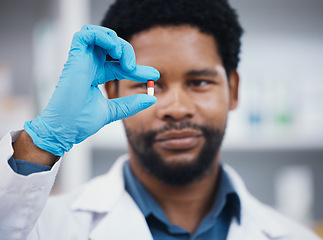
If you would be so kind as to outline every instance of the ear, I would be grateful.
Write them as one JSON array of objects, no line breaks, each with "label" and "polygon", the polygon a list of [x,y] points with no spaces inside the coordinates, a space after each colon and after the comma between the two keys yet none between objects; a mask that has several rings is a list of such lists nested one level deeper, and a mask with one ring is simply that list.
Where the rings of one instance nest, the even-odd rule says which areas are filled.
[{"label": "ear", "polygon": [[117,98],[118,96],[118,90],[117,83],[115,81],[118,81],[116,80],[114,81],[110,81],[106,82],[105,84],[105,88],[107,95],[109,99]]},{"label": "ear", "polygon": [[238,104],[238,100],[239,94],[238,95],[239,87],[239,82],[240,80],[238,72],[235,70],[233,70],[230,74],[229,84],[230,98],[230,110],[232,110],[236,109]]}]

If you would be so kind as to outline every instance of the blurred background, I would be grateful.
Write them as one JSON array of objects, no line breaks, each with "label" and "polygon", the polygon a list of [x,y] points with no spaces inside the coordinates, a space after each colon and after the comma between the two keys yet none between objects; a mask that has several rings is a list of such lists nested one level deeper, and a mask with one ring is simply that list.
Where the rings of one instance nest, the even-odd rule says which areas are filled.
[{"label": "blurred background", "polygon": [[[275,0],[229,0],[236,9],[245,31],[242,41],[241,63],[238,70],[241,76],[240,101],[238,109],[230,114],[227,132],[223,148],[222,161],[231,165],[236,169],[245,181],[248,188],[257,198],[297,220],[312,227],[317,231],[322,231],[323,211],[323,80],[321,72],[323,68],[323,0],[291,0],[287,1]],[[73,34],[85,24],[99,24],[112,0],[44,0],[40,1],[0,0],[0,7],[0,138],[13,129],[21,129],[25,120],[33,119],[46,105],[57,82],[65,61]],[[125,134],[121,123],[117,122],[103,128],[100,132],[83,143],[78,145],[66,155],[53,192],[54,194],[70,190],[99,174],[105,173],[117,157],[127,151]]]}]

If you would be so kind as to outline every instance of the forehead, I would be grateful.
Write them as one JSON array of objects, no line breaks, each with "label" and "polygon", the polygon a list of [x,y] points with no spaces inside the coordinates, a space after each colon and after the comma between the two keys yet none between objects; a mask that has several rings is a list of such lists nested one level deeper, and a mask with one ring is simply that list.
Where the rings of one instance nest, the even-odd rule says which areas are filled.
[{"label": "forehead", "polygon": [[169,26],[165,27],[155,27],[145,31],[135,34],[130,40],[130,42],[134,48],[138,64],[155,66],[158,65],[171,64],[169,63],[176,64],[184,63],[188,65],[192,64],[197,65],[223,64],[218,52],[218,48],[215,39],[211,35],[200,32],[198,28],[187,26]]}]

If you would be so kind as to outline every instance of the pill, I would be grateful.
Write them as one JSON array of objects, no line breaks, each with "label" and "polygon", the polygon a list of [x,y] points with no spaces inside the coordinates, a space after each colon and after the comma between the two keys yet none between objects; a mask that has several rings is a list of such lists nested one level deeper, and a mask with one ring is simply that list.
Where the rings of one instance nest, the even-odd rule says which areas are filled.
[{"label": "pill", "polygon": [[148,80],[147,85],[147,94],[151,96],[154,96],[154,81],[152,80]]}]

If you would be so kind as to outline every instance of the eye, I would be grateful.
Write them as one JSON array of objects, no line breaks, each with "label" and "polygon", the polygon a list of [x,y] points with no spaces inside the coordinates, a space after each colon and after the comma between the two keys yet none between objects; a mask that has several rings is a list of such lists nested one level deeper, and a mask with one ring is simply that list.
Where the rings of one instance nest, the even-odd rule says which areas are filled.
[{"label": "eye", "polygon": [[138,83],[132,86],[134,87],[131,88],[140,89],[146,89],[147,87],[147,83]]},{"label": "eye", "polygon": [[216,83],[215,82],[210,80],[196,79],[195,80],[191,80],[188,84],[190,88],[191,87],[201,89],[206,89],[212,85]]}]

